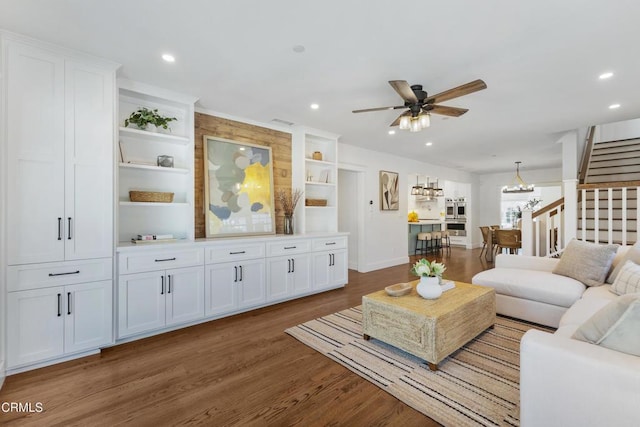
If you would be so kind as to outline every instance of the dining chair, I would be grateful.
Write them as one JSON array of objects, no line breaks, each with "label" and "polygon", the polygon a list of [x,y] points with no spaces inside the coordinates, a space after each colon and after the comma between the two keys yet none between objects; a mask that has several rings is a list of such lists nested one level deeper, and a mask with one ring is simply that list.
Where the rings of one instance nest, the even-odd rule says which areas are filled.
[{"label": "dining chair", "polygon": [[483,242],[483,246],[480,253],[480,259],[482,256],[484,251],[485,253],[487,249],[488,238],[489,240],[489,234],[491,231],[489,226],[481,226],[479,227],[480,229],[482,234]]},{"label": "dining chair", "polygon": [[510,254],[515,254],[520,249],[522,245],[521,238],[521,230],[517,229],[499,229],[495,231],[495,242],[496,246],[495,251],[496,254],[504,249],[508,249]]}]

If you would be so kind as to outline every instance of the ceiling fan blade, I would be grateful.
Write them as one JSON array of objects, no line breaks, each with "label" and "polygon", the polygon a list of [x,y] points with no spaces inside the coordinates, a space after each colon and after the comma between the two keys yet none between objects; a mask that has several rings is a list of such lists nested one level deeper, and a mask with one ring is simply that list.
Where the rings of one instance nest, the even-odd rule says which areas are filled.
[{"label": "ceiling fan blade", "polygon": [[438,105],[433,105],[429,112],[431,113],[449,116],[458,117],[466,113],[468,109]]},{"label": "ceiling fan blade", "polygon": [[393,81],[389,81],[389,83],[400,96],[406,101],[412,103],[418,102],[417,98],[413,91],[407,82],[403,80],[395,80]]},{"label": "ceiling fan blade", "polygon": [[487,88],[485,82],[480,79],[473,81],[468,83],[448,90],[435,95],[430,96],[425,99],[425,102],[429,102],[438,103],[465,95],[470,94],[477,91],[482,90]]},{"label": "ceiling fan blade", "polygon": [[365,109],[355,110],[351,111],[354,113],[370,112],[374,111],[391,110],[395,109],[406,108],[404,105],[402,106],[396,106],[382,107]]},{"label": "ceiling fan blade", "polygon": [[411,111],[409,110],[400,115],[389,127],[398,126],[400,122],[400,119],[404,116],[406,116],[411,115]]}]

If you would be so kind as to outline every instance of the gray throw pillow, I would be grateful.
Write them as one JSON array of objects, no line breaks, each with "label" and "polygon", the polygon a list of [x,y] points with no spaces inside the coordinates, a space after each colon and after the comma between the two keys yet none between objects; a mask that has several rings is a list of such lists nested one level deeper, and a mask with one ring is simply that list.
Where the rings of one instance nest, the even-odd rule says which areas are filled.
[{"label": "gray throw pillow", "polygon": [[573,278],[581,282],[587,286],[599,286],[603,284],[606,278],[619,245],[603,245],[572,239],[563,252],[559,262],[554,269],[553,273]]},{"label": "gray throw pillow", "polygon": [[583,323],[573,335],[572,338],[609,348],[618,351],[633,355],[640,356],[640,316],[640,293],[623,295],[608,304]]},{"label": "gray throw pillow", "polygon": [[611,291],[618,295],[622,295],[640,292],[640,265],[637,264],[630,260],[625,262],[622,268],[616,278],[611,288]]},{"label": "gray throw pillow", "polygon": [[627,260],[630,260],[637,264],[640,264],[640,242],[638,242],[629,249],[621,260],[617,264],[613,270],[607,278],[606,283],[613,284],[618,274]]}]

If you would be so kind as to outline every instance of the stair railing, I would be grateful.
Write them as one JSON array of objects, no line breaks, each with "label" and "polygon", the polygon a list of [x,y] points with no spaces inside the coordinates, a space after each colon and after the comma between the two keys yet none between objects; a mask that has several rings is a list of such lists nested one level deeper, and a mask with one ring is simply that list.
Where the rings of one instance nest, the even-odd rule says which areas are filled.
[{"label": "stair railing", "polygon": [[524,255],[547,256],[555,256],[564,249],[565,244],[563,236],[564,218],[564,198],[560,198],[552,203],[534,212],[524,210],[523,212],[521,225],[522,229],[522,249]]},{"label": "stair railing", "polygon": [[586,141],[586,145],[582,153],[582,155],[578,179],[579,184],[583,184],[585,180],[591,159],[593,151],[594,141],[596,126],[590,126],[588,132]]}]

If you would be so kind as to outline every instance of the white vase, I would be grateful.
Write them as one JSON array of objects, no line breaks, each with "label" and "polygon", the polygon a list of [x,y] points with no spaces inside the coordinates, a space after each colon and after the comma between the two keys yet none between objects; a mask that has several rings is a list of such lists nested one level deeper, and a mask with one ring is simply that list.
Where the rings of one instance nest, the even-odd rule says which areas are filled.
[{"label": "white vase", "polygon": [[438,277],[428,277],[422,276],[416,288],[417,291],[420,296],[426,299],[436,299],[440,297],[442,293],[442,289],[440,285],[440,281]]}]

